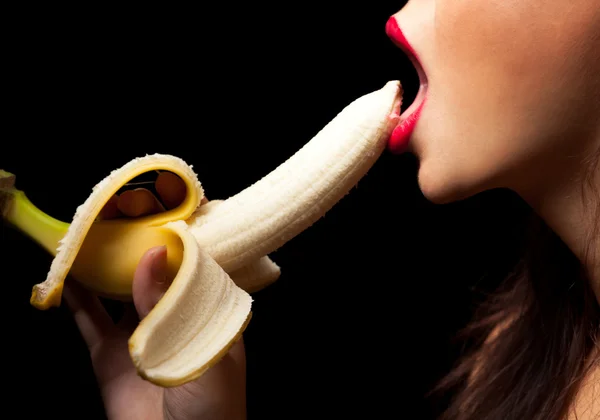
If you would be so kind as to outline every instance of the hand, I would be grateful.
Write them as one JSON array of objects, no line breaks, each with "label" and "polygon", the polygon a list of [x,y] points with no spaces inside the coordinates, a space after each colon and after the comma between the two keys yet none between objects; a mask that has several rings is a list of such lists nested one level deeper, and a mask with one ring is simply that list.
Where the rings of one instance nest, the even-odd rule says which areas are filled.
[{"label": "hand", "polygon": [[138,264],[133,281],[133,304],[127,304],[124,316],[118,323],[114,323],[98,298],[70,279],[65,284],[63,294],[65,302],[72,312],[76,323],[89,349],[93,367],[99,386],[108,419],[147,420],[162,419],[175,420],[220,419],[237,420],[246,418],[246,365],[243,341],[238,341],[223,359],[195,381],[173,388],[162,388],[144,380],[138,375],[128,353],[128,339],[141,319],[146,316],[163,295],[169,286],[166,281],[166,247],[156,247],[147,251]]}]

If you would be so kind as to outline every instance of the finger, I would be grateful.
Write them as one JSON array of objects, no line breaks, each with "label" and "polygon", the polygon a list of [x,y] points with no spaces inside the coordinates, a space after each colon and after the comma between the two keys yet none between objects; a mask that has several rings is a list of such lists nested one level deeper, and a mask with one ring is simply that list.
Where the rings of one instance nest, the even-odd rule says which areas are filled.
[{"label": "finger", "polygon": [[113,219],[117,218],[121,216],[121,212],[119,211],[118,206],[119,196],[115,193],[107,202],[102,209],[98,215],[98,219],[103,220]]},{"label": "finger", "polygon": [[185,183],[181,178],[170,172],[164,171],[160,172],[155,182],[155,189],[163,202],[168,209],[174,208],[180,205],[184,200],[186,196],[187,190]]},{"label": "finger", "polygon": [[143,319],[152,309],[164,294],[169,286],[167,279],[167,249],[164,245],[150,249],[143,255],[135,271],[134,276],[132,290],[134,304],[140,319]]},{"label": "finger", "polygon": [[121,213],[130,217],[137,217],[145,215],[157,213],[165,210],[161,203],[157,199],[152,192],[144,188],[137,188],[137,189],[125,191],[119,197],[117,206]]},{"label": "finger", "polygon": [[206,406],[217,406],[223,410],[223,418],[234,418],[238,419],[245,418],[246,406],[246,360],[243,339],[239,339],[232,347],[216,364],[212,366],[199,378],[182,386],[180,390],[171,387],[165,391],[165,403],[172,412],[180,412],[184,410],[195,401],[203,401]]},{"label": "finger", "polygon": [[100,344],[114,329],[114,325],[110,316],[106,311],[97,297],[85,290],[79,285],[72,281],[66,281],[63,290],[63,297],[68,307],[72,313],[76,324],[82,336],[90,351]]}]

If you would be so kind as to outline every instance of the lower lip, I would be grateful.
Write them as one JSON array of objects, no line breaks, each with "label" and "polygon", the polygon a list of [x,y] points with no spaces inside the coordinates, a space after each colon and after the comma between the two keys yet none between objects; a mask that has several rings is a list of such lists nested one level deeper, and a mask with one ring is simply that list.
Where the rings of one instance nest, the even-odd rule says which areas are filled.
[{"label": "lower lip", "polygon": [[[417,123],[425,102],[423,98],[416,108],[411,105],[401,117],[400,121],[393,131],[388,142],[388,147],[391,152],[399,154],[406,152],[409,148],[410,143],[410,139]],[[412,110],[411,111],[411,107],[416,109]],[[416,101],[413,105],[417,105]]]}]

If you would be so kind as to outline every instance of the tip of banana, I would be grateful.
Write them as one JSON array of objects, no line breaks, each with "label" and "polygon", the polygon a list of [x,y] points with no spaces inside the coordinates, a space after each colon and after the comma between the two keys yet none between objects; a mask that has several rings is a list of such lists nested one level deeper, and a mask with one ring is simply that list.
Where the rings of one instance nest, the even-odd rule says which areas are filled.
[{"label": "tip of banana", "polygon": [[390,94],[393,98],[393,102],[391,111],[390,116],[390,121],[396,121],[399,119],[401,112],[401,108],[403,101],[403,97],[404,93],[402,85],[399,80],[389,80],[380,91],[385,94],[388,99]]},{"label": "tip of banana", "polygon": [[402,85],[400,81],[398,80],[391,80],[387,82],[386,83],[383,88],[386,89],[396,89],[402,92]]}]

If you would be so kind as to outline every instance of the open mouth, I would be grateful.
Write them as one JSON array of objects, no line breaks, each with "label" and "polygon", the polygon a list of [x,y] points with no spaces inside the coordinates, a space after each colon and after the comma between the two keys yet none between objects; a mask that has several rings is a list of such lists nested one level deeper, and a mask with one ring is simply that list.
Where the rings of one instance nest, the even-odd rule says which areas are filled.
[{"label": "open mouth", "polygon": [[405,37],[398,25],[395,17],[390,17],[386,24],[386,33],[391,40],[404,52],[413,64],[417,72],[420,83],[419,89],[414,101],[402,113],[398,124],[393,131],[388,143],[389,149],[395,153],[402,153],[406,151],[409,146],[410,138],[419,118],[421,111],[426,100],[427,94],[428,81],[424,70],[416,53]]}]

